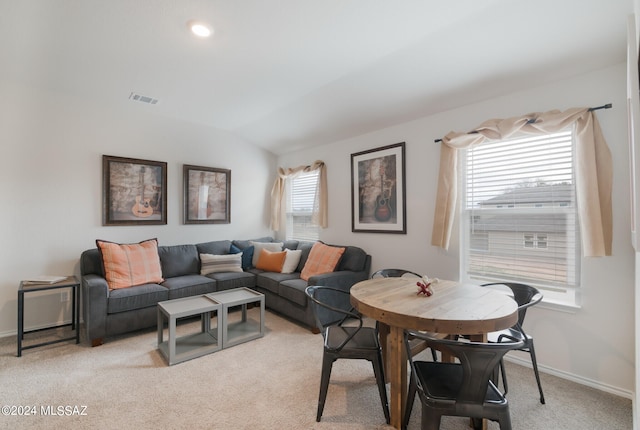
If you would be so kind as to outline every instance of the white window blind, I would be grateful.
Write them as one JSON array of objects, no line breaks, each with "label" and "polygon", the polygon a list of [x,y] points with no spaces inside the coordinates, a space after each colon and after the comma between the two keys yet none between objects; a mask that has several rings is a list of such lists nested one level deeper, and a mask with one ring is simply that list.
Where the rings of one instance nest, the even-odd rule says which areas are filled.
[{"label": "white window blind", "polygon": [[314,171],[302,174],[294,178],[287,181],[288,188],[287,211],[286,215],[287,221],[286,236],[287,240],[295,240],[314,241],[319,239],[319,227],[312,224],[312,214],[319,177],[319,170]]},{"label": "white window blind", "polygon": [[527,283],[549,291],[570,292],[578,285],[579,242],[575,198],[573,131],[485,143],[466,150],[463,215],[464,235],[466,244],[462,274],[469,280],[490,281],[510,281]]}]

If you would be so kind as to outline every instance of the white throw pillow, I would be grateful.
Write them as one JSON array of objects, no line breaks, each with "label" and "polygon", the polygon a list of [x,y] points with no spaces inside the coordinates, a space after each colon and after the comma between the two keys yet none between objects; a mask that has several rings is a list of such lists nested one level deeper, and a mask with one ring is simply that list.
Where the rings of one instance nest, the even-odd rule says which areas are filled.
[{"label": "white throw pillow", "polygon": [[250,245],[254,246],[254,252],[252,262],[252,266],[256,268],[260,254],[260,250],[265,249],[271,252],[279,252],[283,250],[283,242],[258,242],[250,241]]},{"label": "white throw pillow", "polygon": [[224,272],[243,272],[241,265],[241,261],[242,253],[235,254],[226,254],[222,255],[208,254],[200,254],[201,266],[201,275],[206,275],[211,273]]},{"label": "white throw pillow", "polygon": [[295,272],[300,261],[302,253],[302,250],[295,250],[285,249],[286,253],[285,261],[281,270],[281,273],[291,273]]}]

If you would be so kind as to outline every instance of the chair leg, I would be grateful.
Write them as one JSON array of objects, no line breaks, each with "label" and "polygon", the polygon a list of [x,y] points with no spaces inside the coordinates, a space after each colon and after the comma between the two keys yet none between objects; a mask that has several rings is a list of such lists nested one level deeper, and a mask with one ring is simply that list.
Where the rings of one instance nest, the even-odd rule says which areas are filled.
[{"label": "chair leg", "polygon": [[390,422],[389,404],[386,389],[384,368],[381,351],[377,356],[372,362],[375,378],[377,383],[384,414],[385,415],[386,423],[389,424]]},{"label": "chair leg", "polygon": [[408,395],[406,401],[405,412],[402,423],[402,429],[405,430],[407,429],[411,414],[413,405],[414,404],[417,388],[414,377],[412,375],[409,382]]},{"label": "chair leg", "polygon": [[436,410],[431,409],[427,407],[423,404],[422,408],[421,421],[421,430],[440,430],[441,416]]},{"label": "chair leg", "polygon": [[324,407],[328,389],[332,367],[332,365],[335,360],[325,354],[323,358],[320,389],[318,404],[316,421],[320,422]]},{"label": "chair leg", "polygon": [[[503,359],[500,362],[500,370],[503,382],[504,390],[504,391],[503,395],[507,396],[506,395],[508,391],[508,385],[507,381],[505,368]],[[496,387],[497,385],[497,380],[496,382]]]},{"label": "chair leg", "polygon": [[540,400],[541,404],[545,404],[545,401],[542,388],[539,374],[533,341],[531,340],[529,343],[529,351],[531,356],[532,364],[538,387],[540,396]]},{"label": "chair leg", "polygon": [[498,418],[500,430],[512,430],[512,426],[510,416],[509,408],[506,408],[506,409],[500,412]]}]

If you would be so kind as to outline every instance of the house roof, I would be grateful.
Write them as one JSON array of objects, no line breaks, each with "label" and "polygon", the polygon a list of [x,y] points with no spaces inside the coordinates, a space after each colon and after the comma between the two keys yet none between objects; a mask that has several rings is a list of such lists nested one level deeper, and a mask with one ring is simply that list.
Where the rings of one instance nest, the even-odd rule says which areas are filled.
[{"label": "house roof", "polygon": [[[0,81],[71,95],[85,102],[133,113],[143,112],[210,126],[233,133],[276,154],[337,141],[443,111],[623,63],[626,58],[627,17],[634,11],[632,0],[539,0],[532,2],[505,0],[407,1],[369,0],[278,1],[168,0],[9,0],[0,2]],[[193,38],[187,30],[187,22],[194,19],[206,21],[213,26],[214,36],[205,40]],[[131,93],[158,100],[154,105],[130,100]],[[425,140],[441,137],[451,130],[435,128]]]},{"label": "house roof", "polygon": [[528,186],[518,187],[508,190],[502,194],[478,203],[481,206],[488,206],[512,204],[519,205],[526,204],[547,203],[552,202],[556,204],[564,202],[571,202],[573,199],[573,185],[557,184],[556,185],[540,186]]},{"label": "house roof", "polygon": [[536,232],[547,233],[561,233],[566,231],[567,222],[570,215],[562,213],[554,213],[552,214],[541,214],[537,215],[525,214],[492,215],[480,214],[474,221],[473,227],[475,233],[490,232],[507,232],[530,233]]}]

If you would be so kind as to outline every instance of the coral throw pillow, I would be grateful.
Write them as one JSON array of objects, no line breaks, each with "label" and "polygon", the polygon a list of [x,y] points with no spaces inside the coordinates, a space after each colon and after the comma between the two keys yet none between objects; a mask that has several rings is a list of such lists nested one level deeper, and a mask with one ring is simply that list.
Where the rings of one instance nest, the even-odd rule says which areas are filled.
[{"label": "coral throw pillow", "polygon": [[286,256],[286,251],[276,252],[272,252],[268,250],[263,248],[260,252],[256,267],[258,269],[271,272],[281,272]]},{"label": "coral throw pillow", "polygon": [[340,247],[329,246],[317,241],[313,246],[310,252],[307,260],[301,272],[301,279],[308,281],[311,276],[333,272],[337,265],[346,248]]},{"label": "coral throw pillow", "polygon": [[158,251],[158,246],[157,239],[151,239],[135,244],[120,244],[96,239],[96,243],[101,255],[106,280],[110,289],[117,289],[150,283],[159,283],[164,281],[162,273]]}]

